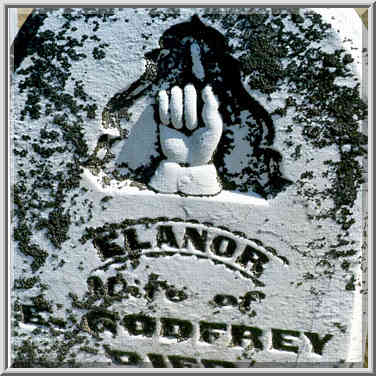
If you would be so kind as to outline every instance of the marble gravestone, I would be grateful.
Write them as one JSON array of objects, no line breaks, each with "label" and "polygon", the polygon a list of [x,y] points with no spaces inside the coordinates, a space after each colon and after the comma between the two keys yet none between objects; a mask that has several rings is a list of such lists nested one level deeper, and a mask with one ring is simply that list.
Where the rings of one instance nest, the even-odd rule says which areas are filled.
[{"label": "marble gravestone", "polygon": [[362,306],[364,258],[361,192],[363,180],[362,166],[367,140],[361,132],[361,121],[367,118],[367,108],[360,98],[361,23],[350,29],[348,20],[358,22],[350,9],[230,9],[190,8],[62,9],[35,9],[14,42],[14,68],[11,79],[11,150],[12,222],[11,245],[11,353],[13,368],[46,367],[205,367],[361,367],[363,310]]}]

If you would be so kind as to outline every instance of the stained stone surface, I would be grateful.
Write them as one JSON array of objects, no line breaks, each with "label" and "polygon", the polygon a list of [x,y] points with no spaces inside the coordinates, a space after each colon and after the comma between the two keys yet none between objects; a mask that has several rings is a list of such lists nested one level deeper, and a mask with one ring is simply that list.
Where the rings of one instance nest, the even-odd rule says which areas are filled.
[{"label": "stained stone surface", "polygon": [[362,166],[367,141],[360,131],[360,122],[367,117],[367,107],[359,97],[361,78],[361,25],[350,9],[193,9],[36,9],[20,31],[15,43],[11,99],[12,268],[11,351],[13,367],[332,367],[360,366],[362,359],[363,232],[361,200]]}]

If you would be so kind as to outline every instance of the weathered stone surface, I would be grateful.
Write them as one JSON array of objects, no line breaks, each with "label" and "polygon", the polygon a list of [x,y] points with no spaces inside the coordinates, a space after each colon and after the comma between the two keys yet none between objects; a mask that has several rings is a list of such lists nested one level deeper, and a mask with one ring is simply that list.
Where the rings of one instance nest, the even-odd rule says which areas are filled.
[{"label": "weathered stone surface", "polygon": [[366,106],[359,97],[361,48],[360,28],[349,29],[346,10],[285,10],[251,9],[228,12],[224,9],[77,9],[35,10],[15,42],[15,71],[12,76],[12,357],[14,367],[336,367],[361,364],[362,358],[362,213],[361,209],[362,159],[366,152],[366,137],[360,133],[360,121],[366,118]]}]

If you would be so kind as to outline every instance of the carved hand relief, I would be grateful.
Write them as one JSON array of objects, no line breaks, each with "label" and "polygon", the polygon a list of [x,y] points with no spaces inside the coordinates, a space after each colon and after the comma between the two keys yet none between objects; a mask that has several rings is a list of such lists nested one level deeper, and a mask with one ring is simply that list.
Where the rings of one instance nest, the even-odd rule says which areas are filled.
[{"label": "carved hand relief", "polygon": [[[202,99],[204,103],[202,113],[202,118],[204,126],[196,130],[198,125],[197,108],[197,94],[193,85],[187,84],[184,89],[184,105],[182,90],[176,86],[171,89],[171,98],[170,105],[166,91],[160,91],[159,96],[159,115],[162,124],[159,129],[162,152],[166,158],[158,167],[150,182],[150,186],[158,192],[167,193],[175,193],[179,192],[188,195],[213,195],[219,193],[221,189],[216,169],[212,163],[212,159],[222,134],[223,123],[218,110],[219,105],[210,86],[206,86],[202,92]],[[180,131],[185,126],[187,131],[194,132],[188,136]],[[173,128],[168,127],[171,121]],[[169,111],[172,116],[169,120]],[[185,123],[183,123],[183,111]]]},{"label": "carved hand relief", "polygon": [[[109,169],[114,176],[130,179],[147,185],[153,190],[163,193],[179,193],[185,195],[209,196],[218,194],[223,189],[244,192],[254,192],[265,198],[272,197],[291,183],[282,176],[279,165],[282,159],[281,154],[273,148],[274,128],[271,116],[244,88],[238,61],[230,55],[223,35],[213,28],[202,23],[198,16],[193,16],[191,21],[176,25],[165,31],[160,40],[161,47],[146,54],[146,70],[143,76],[123,92],[117,94],[109,102],[102,116],[104,127],[127,127],[125,140],[118,154],[115,166]],[[127,125],[132,122],[129,113],[132,107],[145,96],[149,97],[150,104],[135,124]],[[139,140],[146,135],[147,139]]]}]

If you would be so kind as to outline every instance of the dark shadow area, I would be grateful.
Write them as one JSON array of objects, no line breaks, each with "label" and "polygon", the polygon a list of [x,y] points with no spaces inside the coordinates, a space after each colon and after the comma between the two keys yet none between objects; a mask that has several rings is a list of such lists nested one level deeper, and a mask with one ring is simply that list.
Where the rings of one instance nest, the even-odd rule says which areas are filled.
[{"label": "dark shadow area", "polygon": [[36,35],[39,29],[43,23],[47,15],[46,13],[42,14],[37,12],[34,10],[28,17],[18,32],[14,41],[11,47],[11,66],[13,71],[17,70],[20,65],[27,55],[28,56],[30,53],[31,46],[32,44],[34,49],[39,43],[40,45],[45,41],[40,39]]}]

